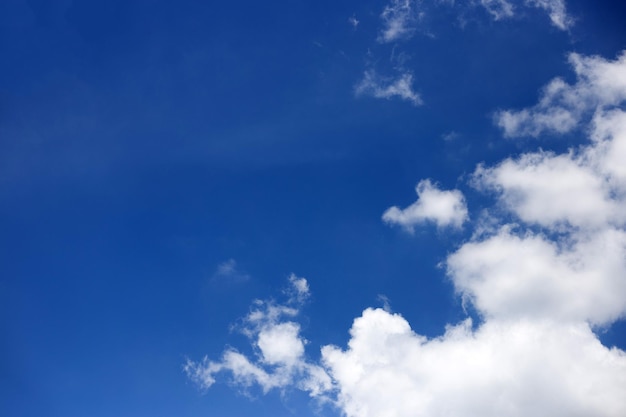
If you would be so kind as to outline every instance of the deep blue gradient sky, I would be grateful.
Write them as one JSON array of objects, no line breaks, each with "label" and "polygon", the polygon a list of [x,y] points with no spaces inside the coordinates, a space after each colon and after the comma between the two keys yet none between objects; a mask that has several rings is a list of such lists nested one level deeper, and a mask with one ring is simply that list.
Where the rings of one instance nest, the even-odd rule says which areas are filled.
[{"label": "deep blue gradient sky", "polygon": [[[533,106],[541,88],[554,77],[575,78],[566,58],[569,51],[613,59],[626,47],[626,7],[619,1],[566,1],[575,23],[567,32],[557,29],[541,9],[524,8],[511,19],[495,20],[481,7],[446,6],[427,1],[428,14],[411,40],[383,44],[377,41],[384,1],[283,1],[265,2],[8,0],[0,3],[0,353],[0,414],[14,417],[181,416],[307,416],[318,412],[304,393],[252,393],[252,400],[222,382],[202,394],[181,370],[186,358],[219,357],[225,345],[244,346],[245,338],[228,328],[247,313],[252,300],[275,297],[291,272],[307,278],[313,295],[303,310],[303,330],[315,359],[322,344],[345,345],[352,320],[367,306],[383,306],[378,296],[385,295],[417,332],[432,337],[467,315],[439,263],[472,234],[470,229],[443,231],[428,223],[411,235],[381,222],[381,214],[392,205],[406,206],[415,200],[414,186],[420,179],[431,178],[446,189],[458,188],[466,194],[471,219],[493,199],[467,185],[477,163],[493,164],[507,156],[538,148],[563,150],[582,141],[579,131],[557,138],[505,140],[492,118],[497,109]],[[367,68],[390,74],[399,67],[410,69],[423,105],[354,93]],[[606,344],[626,347],[626,325],[619,321],[601,335]],[[221,275],[215,271],[232,259],[238,272]],[[330,407],[320,415],[340,415]]]}]

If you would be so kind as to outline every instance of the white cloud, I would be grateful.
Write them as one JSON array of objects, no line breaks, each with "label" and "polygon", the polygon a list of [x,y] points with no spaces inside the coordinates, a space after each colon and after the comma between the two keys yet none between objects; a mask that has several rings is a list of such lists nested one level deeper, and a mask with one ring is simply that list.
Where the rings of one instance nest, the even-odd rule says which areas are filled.
[{"label": "white cloud", "polygon": [[327,345],[322,350],[323,359],[338,387],[337,404],[346,417],[480,416],[485,417],[505,416],[516,417],[539,416],[622,416],[626,411],[626,400],[622,399],[626,384],[626,358],[623,351],[603,347],[585,323],[563,325],[549,321],[539,322],[522,320],[511,322],[490,321],[474,331],[469,320],[448,328],[444,336],[430,340],[413,332],[407,322],[400,315],[387,313],[381,309],[367,309],[353,323],[347,350]]},{"label": "white cloud", "polygon": [[383,24],[383,28],[378,38],[379,42],[384,43],[396,41],[409,38],[415,33],[419,15],[417,8],[416,0],[392,0],[384,9],[381,15],[381,19]]},{"label": "white cloud", "polygon": [[564,0],[527,0],[524,2],[528,5],[544,9],[548,13],[553,25],[562,30],[566,30],[574,24],[573,20],[567,13]]},{"label": "white cloud", "polygon": [[439,227],[443,227],[450,226],[459,228],[468,218],[468,213],[464,198],[461,192],[457,190],[445,191],[440,190],[428,180],[422,180],[417,184],[416,191],[418,197],[417,201],[404,209],[394,206],[386,210],[382,217],[385,222],[392,224],[397,224],[411,232],[415,226],[427,222],[433,222]]},{"label": "white cloud", "polygon": [[[481,189],[493,191],[502,210],[488,210],[488,228],[478,224],[475,235],[452,253],[445,260],[446,273],[460,296],[474,307],[482,322],[475,325],[470,318],[448,327],[442,337],[428,338],[415,332],[402,316],[380,309],[367,309],[354,320],[346,347],[322,346],[320,364],[306,359],[306,343],[295,320],[301,298],[290,294],[309,294],[307,282],[292,276],[288,303],[259,302],[245,320],[244,333],[250,337],[257,356],[252,360],[232,349],[227,349],[219,361],[188,362],[185,369],[190,377],[206,388],[212,385],[220,374],[228,371],[238,387],[260,386],[263,391],[295,387],[333,404],[346,417],[482,416],[621,417],[626,415],[626,351],[604,346],[593,331],[598,326],[607,326],[626,315],[626,164],[626,120],[623,65],[626,55],[614,62],[574,55],[579,80],[573,87],[562,82],[551,94],[554,82],[547,87],[540,103],[524,111],[533,121],[542,114],[542,128],[561,124],[558,108],[570,113],[576,125],[586,112],[593,114],[587,130],[588,144],[562,154],[535,152],[508,159],[492,167],[478,167],[471,181]],[[409,228],[426,220],[442,225],[460,225],[468,217],[462,193],[458,191],[440,191],[427,180],[417,185],[418,201],[406,209],[390,208],[382,218]]]},{"label": "white cloud", "polygon": [[579,125],[585,115],[598,109],[603,110],[623,102],[626,98],[626,53],[622,53],[615,61],[609,61],[597,56],[586,57],[573,53],[569,57],[570,63],[574,69],[577,79],[576,83],[572,85],[568,84],[561,78],[555,78],[544,89],[538,104],[528,109],[523,109],[518,111],[508,110],[497,112],[495,119],[497,124],[503,129],[505,136],[509,137],[524,136],[539,136],[542,132],[562,133],[569,132]]},{"label": "white cloud", "polygon": [[362,80],[355,86],[355,92],[356,96],[367,95],[377,98],[389,99],[397,97],[410,102],[414,105],[421,105],[422,101],[418,93],[413,90],[413,75],[409,72],[400,73],[396,78],[381,76],[373,70],[366,71]]},{"label": "white cloud", "polygon": [[601,325],[609,324],[626,313],[626,257],[626,231],[609,229],[586,236],[573,236],[574,242],[553,241],[540,234],[526,233],[518,236],[508,227],[504,227],[495,235],[465,244],[447,259],[447,269],[457,291],[469,300],[484,317],[491,318],[553,320]]}]

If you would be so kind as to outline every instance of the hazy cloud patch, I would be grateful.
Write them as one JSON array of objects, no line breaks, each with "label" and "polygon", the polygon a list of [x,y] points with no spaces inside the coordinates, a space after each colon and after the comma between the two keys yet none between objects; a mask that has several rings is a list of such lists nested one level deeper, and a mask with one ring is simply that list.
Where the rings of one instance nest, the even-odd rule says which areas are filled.
[{"label": "hazy cloud patch", "polygon": [[422,101],[420,95],[413,89],[413,75],[409,72],[404,72],[394,77],[388,77],[379,75],[375,70],[369,70],[364,73],[363,79],[355,86],[355,93],[358,97],[363,95],[386,99],[399,98],[409,102],[416,106],[421,105]]}]

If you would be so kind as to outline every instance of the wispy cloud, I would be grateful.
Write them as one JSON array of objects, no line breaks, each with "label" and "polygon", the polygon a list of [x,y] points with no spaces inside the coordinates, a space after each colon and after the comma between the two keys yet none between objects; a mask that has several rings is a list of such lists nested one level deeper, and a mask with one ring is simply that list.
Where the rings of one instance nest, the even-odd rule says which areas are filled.
[{"label": "wispy cloud", "polygon": [[224,262],[218,265],[211,279],[216,282],[220,282],[239,283],[247,281],[251,278],[249,275],[240,269],[235,260],[231,258]]},{"label": "wispy cloud", "polygon": [[348,23],[356,30],[360,22],[356,17],[355,15],[354,15],[349,18],[348,19]]},{"label": "wispy cloud", "polygon": [[416,30],[419,16],[416,0],[391,0],[382,12],[381,17],[383,27],[377,40],[382,43],[392,42],[412,37]]},{"label": "wispy cloud", "polygon": [[[553,25],[562,30],[567,30],[574,24],[574,20],[569,16],[566,10],[566,6],[564,0],[524,0],[523,4],[518,4],[519,7],[523,6],[530,7],[540,8],[547,12]],[[480,5],[491,15],[494,20],[502,20],[512,18],[518,14],[514,2],[507,0],[480,0]]]},{"label": "wispy cloud", "polygon": [[608,61],[599,57],[585,57],[574,53],[569,55],[569,61],[575,72],[577,79],[576,83],[572,85],[567,83],[561,78],[555,78],[544,89],[538,103],[530,108],[519,110],[506,110],[497,112],[495,116],[496,123],[503,129],[505,136],[509,137],[526,136],[538,136],[544,132],[553,133],[564,133],[573,130],[584,120],[583,116],[591,114],[596,111],[616,106],[626,100],[626,53],[622,53],[615,61]]},{"label": "wispy cloud", "polygon": [[403,72],[394,77],[387,77],[379,75],[375,70],[367,70],[364,74],[363,79],[355,86],[355,93],[357,96],[366,95],[377,98],[390,99],[396,97],[409,102],[416,106],[422,104],[421,96],[413,89],[413,75],[409,72]]},{"label": "wispy cloud", "polygon": [[406,231],[413,232],[414,226],[429,222],[433,222],[439,227],[443,227],[450,226],[458,228],[468,219],[468,212],[463,195],[459,190],[445,191],[440,190],[429,180],[422,180],[417,184],[416,191],[418,197],[417,201],[404,209],[394,206],[385,211],[382,217],[385,223],[401,225]]},{"label": "wispy cloud", "polygon": [[[542,152],[528,153],[490,167],[479,166],[471,182],[480,189],[495,192],[499,207],[491,213],[492,225],[450,254],[444,266],[458,294],[475,308],[482,321],[476,328],[470,319],[448,327],[445,335],[431,340],[414,333],[403,317],[377,309],[367,309],[353,324],[348,348],[323,347],[323,359],[339,390],[338,403],[347,416],[388,414],[401,417],[418,415],[481,416],[573,415],[616,416],[626,414],[626,401],[621,393],[626,389],[626,352],[603,346],[593,331],[594,326],[606,326],[626,314],[626,201],[626,168],[617,162],[626,160],[626,112],[621,108],[622,63],[577,57],[585,75],[574,89],[593,93],[574,94],[584,102],[576,104],[595,114],[589,126],[589,145],[561,154]],[[580,123],[581,112],[573,112],[574,125]],[[548,105],[538,105],[550,115]]]}]

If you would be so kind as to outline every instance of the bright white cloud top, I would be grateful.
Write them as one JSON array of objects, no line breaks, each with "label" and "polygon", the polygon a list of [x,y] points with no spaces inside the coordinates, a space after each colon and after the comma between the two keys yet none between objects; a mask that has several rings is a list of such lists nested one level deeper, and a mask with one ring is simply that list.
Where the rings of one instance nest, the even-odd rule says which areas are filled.
[{"label": "bright white cloud top", "polygon": [[[292,299],[285,306],[261,301],[246,320],[246,330],[257,352],[253,361],[229,348],[220,361],[188,362],[185,369],[203,387],[212,385],[218,372],[231,371],[235,383],[245,388],[257,383],[264,391],[294,387],[308,391],[312,397],[333,403],[346,417],[483,416],[625,416],[626,408],[626,351],[603,346],[594,332],[595,326],[606,326],[626,315],[626,218],[626,170],[620,161],[626,160],[626,113],[621,107],[624,103],[624,54],[617,61],[571,55],[579,79],[573,87],[559,80],[549,83],[539,104],[531,109],[502,112],[499,117],[522,117],[524,122],[515,125],[499,122],[506,135],[535,134],[542,130],[567,131],[584,122],[586,112],[594,113],[588,128],[590,143],[562,154],[542,152],[524,154],[491,167],[478,166],[472,181],[478,189],[494,191],[499,204],[491,213],[495,226],[462,244],[445,262],[446,271],[459,295],[474,307],[482,321],[475,325],[471,319],[447,327],[443,336],[429,339],[414,332],[402,316],[380,309],[367,309],[353,322],[347,347],[322,346],[320,363],[309,362],[304,353],[305,342],[294,319],[298,310]],[[384,213],[383,220],[409,229],[427,220],[442,226],[460,226],[468,217],[463,196],[458,190],[441,191],[426,179],[417,185],[418,201],[404,210],[394,207]],[[500,219],[499,213],[512,214],[516,223]],[[291,282],[309,290],[304,281],[292,278]],[[562,113],[568,113],[568,125],[562,125]]]},{"label": "bright white cloud top", "polygon": [[408,231],[412,232],[415,226],[421,224],[428,222],[434,223],[439,227],[445,227],[449,226],[459,228],[468,218],[468,212],[463,194],[458,190],[445,191],[440,190],[428,180],[421,180],[416,187],[416,192],[418,196],[418,200],[403,210],[394,206],[385,211],[382,218],[386,223],[400,225]]}]

